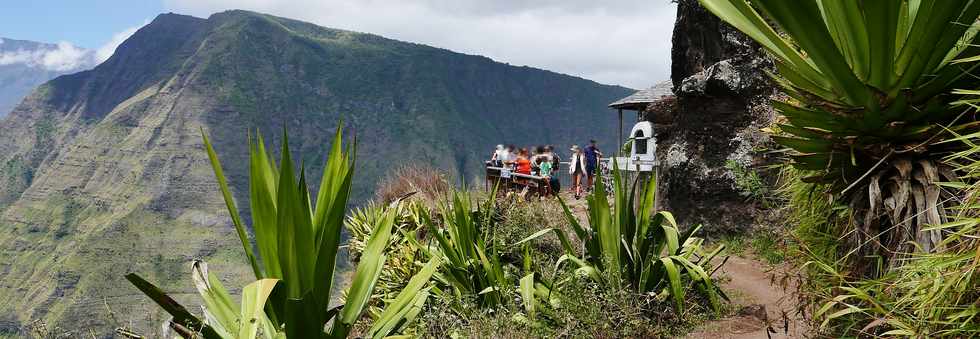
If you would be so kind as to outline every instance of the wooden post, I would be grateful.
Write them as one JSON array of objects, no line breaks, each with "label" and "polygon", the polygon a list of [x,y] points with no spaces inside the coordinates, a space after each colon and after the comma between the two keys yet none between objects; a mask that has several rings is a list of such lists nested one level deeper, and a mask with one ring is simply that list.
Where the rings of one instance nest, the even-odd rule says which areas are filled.
[{"label": "wooden post", "polygon": [[624,144],[623,135],[623,115],[622,108],[619,108],[618,111],[619,126],[618,133],[619,138],[617,146],[617,150],[616,154],[620,156],[621,156],[621,152],[623,144]]},{"label": "wooden post", "polygon": [[660,210],[660,202],[662,198],[660,192],[661,194],[661,188],[662,184],[660,180],[659,160],[654,167],[653,180],[656,180],[655,192],[654,211],[656,212]]}]

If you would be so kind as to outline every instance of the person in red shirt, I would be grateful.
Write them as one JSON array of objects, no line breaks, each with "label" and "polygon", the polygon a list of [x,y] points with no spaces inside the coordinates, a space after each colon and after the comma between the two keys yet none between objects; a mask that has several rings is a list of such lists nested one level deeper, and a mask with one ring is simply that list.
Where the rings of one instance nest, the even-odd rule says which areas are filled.
[{"label": "person in red shirt", "polygon": [[519,173],[529,175],[531,174],[531,161],[530,161],[528,149],[524,148],[521,148],[515,161],[516,167],[516,173]]}]

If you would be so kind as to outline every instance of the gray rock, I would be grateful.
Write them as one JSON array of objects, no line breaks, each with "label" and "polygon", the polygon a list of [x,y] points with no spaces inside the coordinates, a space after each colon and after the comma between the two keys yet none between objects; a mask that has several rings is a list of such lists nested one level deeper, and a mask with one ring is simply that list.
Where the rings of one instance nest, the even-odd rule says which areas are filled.
[{"label": "gray rock", "polygon": [[735,185],[735,176],[725,164],[731,161],[742,166],[751,167],[769,161],[755,151],[768,146],[770,138],[760,130],[773,122],[774,114],[767,101],[776,92],[764,72],[773,65],[758,45],[733,28],[721,22],[701,7],[696,0],[679,0],[672,47],[672,78],[675,96],[668,109],[659,108],[658,114],[670,117],[657,117],[658,156],[663,159],[660,171],[661,206],[674,212],[682,225],[703,224],[710,234],[739,232],[746,230],[756,223],[762,209],[757,202],[746,199]]}]

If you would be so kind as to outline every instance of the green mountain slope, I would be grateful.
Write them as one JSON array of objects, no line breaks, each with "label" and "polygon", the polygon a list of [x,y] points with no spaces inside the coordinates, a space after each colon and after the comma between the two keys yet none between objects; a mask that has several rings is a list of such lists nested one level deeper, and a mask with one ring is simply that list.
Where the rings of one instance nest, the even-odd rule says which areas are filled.
[{"label": "green mountain slope", "polygon": [[610,145],[615,137],[615,124],[605,104],[628,94],[631,90],[527,67],[514,67],[485,58],[244,11],[230,11],[204,19],[172,14],[161,15],[122,44],[111,58],[92,70],[57,78],[38,88],[0,122],[0,335],[13,333],[33,318],[67,330],[110,327],[102,302],[106,299],[120,321],[148,325],[162,316],[121,278],[127,271],[138,271],[178,293],[192,291],[186,265],[192,258],[204,258],[234,286],[240,286],[248,273],[201,144],[200,129],[212,136],[240,206],[247,206],[246,131],[258,129],[275,145],[284,126],[308,170],[319,172],[333,131],[341,119],[357,139],[358,153],[354,200],[368,199],[379,178],[389,169],[411,162],[429,163],[469,181],[480,174],[482,160],[496,143],[568,145],[596,138]]}]

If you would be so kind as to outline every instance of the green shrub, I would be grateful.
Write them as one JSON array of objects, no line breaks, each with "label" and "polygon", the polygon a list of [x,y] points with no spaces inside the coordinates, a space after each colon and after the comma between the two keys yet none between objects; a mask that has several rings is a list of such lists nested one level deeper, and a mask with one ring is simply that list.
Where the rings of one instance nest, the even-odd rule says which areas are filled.
[{"label": "green shrub", "polygon": [[980,310],[974,302],[980,298],[980,275],[977,264],[979,243],[980,207],[975,200],[980,192],[980,185],[975,184],[960,188],[965,198],[957,216],[945,224],[933,226],[946,234],[945,251],[930,253],[908,253],[908,259],[901,265],[874,279],[863,278],[850,271],[849,256],[856,255],[839,241],[847,231],[848,208],[830,200],[814,185],[795,182],[787,190],[793,209],[794,235],[797,243],[793,255],[804,269],[807,278],[800,280],[801,303],[807,308],[806,314],[814,321],[814,326],[828,336],[895,337],[941,337],[964,338],[980,336]]},{"label": "green shrub", "polygon": [[[553,310],[548,321],[530,322],[518,315],[523,314],[523,308],[514,302],[492,310],[477,308],[474,300],[444,299],[435,299],[417,322],[417,335],[424,337],[516,338],[595,338],[600,337],[639,338],[661,338],[681,336],[705,320],[710,308],[706,306],[708,302],[695,293],[688,294],[689,310],[682,316],[676,313],[671,302],[648,294],[639,294],[626,289],[615,290],[604,288],[590,278],[567,273],[561,286],[562,300],[561,307]],[[464,313],[457,313],[458,309],[470,309],[475,311]]]},{"label": "green shrub", "polygon": [[[632,229],[628,240],[637,248],[637,256],[625,258],[616,267],[602,261],[608,258],[593,250],[601,247],[599,232],[603,228],[587,229],[574,218],[563,202],[554,200],[528,201],[506,197],[498,199],[495,192],[480,200],[474,192],[455,191],[439,202],[410,201],[386,209],[395,212],[392,245],[384,252],[391,258],[381,274],[378,294],[384,299],[398,291],[406,277],[418,271],[423,261],[440,257],[443,263],[433,281],[433,299],[420,313],[417,325],[403,333],[424,336],[498,337],[503,336],[569,337],[593,336],[608,333],[630,336],[663,336],[684,332],[693,321],[703,319],[707,310],[722,311],[719,291],[708,274],[713,268],[708,264],[722,249],[709,253],[702,252],[701,240],[692,236],[696,228],[681,235],[668,212],[652,213],[655,183],[648,183],[639,192],[639,208],[612,209],[616,206],[632,206],[636,190],[626,193],[625,186],[617,176],[614,190],[617,203],[610,207],[602,183],[589,199],[592,222],[605,218],[607,227],[615,220],[626,229]],[[384,215],[385,208],[372,204],[354,211],[347,221],[351,234],[351,257],[358,258],[373,230],[371,225]],[[644,268],[626,263],[642,258]],[[566,232],[584,235],[570,240]],[[568,262],[580,263],[570,268]],[[626,284],[634,288],[617,288]],[[649,231],[636,230],[639,226]]]},{"label": "green shrub", "polygon": [[733,160],[727,160],[724,166],[732,173],[734,181],[735,187],[739,192],[739,194],[747,198],[764,201],[770,193],[769,186],[761,177],[758,173],[748,168]]}]

